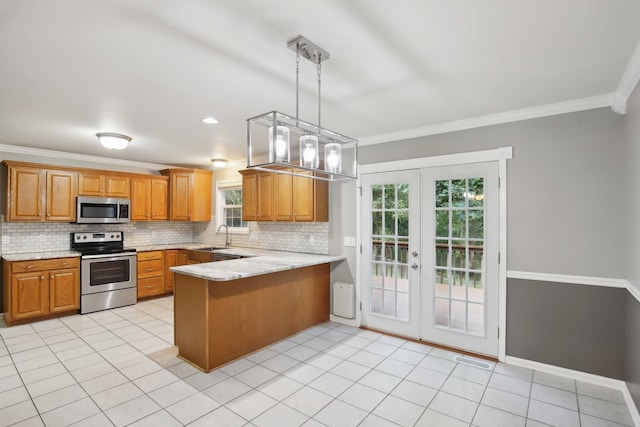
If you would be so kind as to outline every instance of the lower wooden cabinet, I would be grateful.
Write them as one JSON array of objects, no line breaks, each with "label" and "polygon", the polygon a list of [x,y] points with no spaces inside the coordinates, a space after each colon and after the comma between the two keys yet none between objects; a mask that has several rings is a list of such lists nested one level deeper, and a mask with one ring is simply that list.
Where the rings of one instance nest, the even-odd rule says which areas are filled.
[{"label": "lower wooden cabinet", "polygon": [[187,265],[187,254],[185,250],[164,250],[164,283],[163,287],[165,293],[169,293],[173,292],[174,283],[175,279],[175,274],[169,268],[176,266]]},{"label": "lower wooden cabinet", "polygon": [[163,282],[164,267],[163,266],[163,251],[146,251],[137,253],[137,297],[142,298],[157,295],[164,293]]},{"label": "lower wooden cabinet", "polygon": [[3,261],[5,288],[4,286],[5,318],[8,324],[23,319],[35,319],[53,314],[78,311],[80,306],[80,258],[60,258],[29,261]]}]

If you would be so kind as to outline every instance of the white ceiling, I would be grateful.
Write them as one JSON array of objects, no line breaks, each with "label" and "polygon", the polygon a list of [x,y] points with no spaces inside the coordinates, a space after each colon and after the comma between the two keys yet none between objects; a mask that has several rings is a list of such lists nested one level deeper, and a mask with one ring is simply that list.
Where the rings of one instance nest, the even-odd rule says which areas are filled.
[{"label": "white ceiling", "polygon": [[[332,54],[322,66],[322,126],[367,142],[379,142],[387,135],[495,114],[594,97],[609,96],[616,91],[640,38],[640,2],[628,0],[529,0],[521,1],[487,0],[183,0],[1,0],[0,5],[0,144],[44,149],[153,163],[210,167],[209,158],[245,159],[247,118],[273,110],[295,115],[295,53],[286,47],[286,41],[301,34]],[[300,118],[317,123],[317,89],[315,65],[301,60]],[[120,153],[101,148],[94,134],[99,131],[126,133],[134,138],[130,147]],[[205,125],[199,120],[209,114],[219,119],[219,125]]]}]

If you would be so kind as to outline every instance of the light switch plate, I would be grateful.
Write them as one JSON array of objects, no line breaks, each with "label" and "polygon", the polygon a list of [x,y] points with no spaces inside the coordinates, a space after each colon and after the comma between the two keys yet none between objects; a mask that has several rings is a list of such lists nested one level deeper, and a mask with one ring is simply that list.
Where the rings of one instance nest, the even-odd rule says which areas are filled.
[{"label": "light switch plate", "polygon": [[356,238],[352,236],[344,236],[344,246],[347,247],[355,247],[356,245]]}]

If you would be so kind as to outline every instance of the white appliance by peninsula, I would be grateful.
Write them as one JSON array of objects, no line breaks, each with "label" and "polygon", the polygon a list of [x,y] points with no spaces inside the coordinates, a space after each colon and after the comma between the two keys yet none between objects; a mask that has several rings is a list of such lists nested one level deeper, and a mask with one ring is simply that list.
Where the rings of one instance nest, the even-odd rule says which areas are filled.
[{"label": "white appliance by peninsula", "polygon": [[137,288],[136,250],[123,248],[124,236],[122,230],[113,232],[83,232],[71,233],[71,249],[81,253],[81,303],[80,310],[82,314],[134,304],[137,302]]}]

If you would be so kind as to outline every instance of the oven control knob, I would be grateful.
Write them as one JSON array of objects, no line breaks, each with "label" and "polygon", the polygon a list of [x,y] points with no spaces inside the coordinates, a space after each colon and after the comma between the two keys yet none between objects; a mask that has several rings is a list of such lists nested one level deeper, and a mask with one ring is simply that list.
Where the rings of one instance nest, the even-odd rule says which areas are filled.
[{"label": "oven control knob", "polygon": [[81,238],[86,239],[87,239],[87,236],[86,235]]}]

